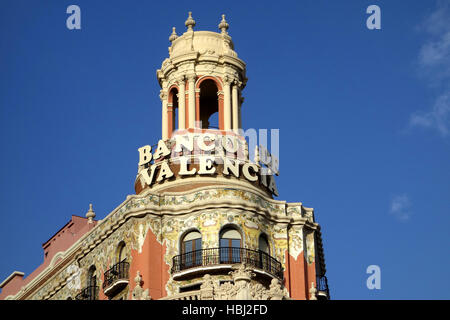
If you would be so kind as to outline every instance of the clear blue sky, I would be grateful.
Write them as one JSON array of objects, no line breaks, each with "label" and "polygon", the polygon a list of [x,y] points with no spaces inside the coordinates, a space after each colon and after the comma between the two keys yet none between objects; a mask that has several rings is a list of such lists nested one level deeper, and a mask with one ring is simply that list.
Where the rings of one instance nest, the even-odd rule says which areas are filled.
[{"label": "clear blue sky", "polygon": [[[98,218],[103,218],[132,193],[138,159],[137,147],[158,142],[161,131],[159,89],[155,72],[168,55],[169,37],[173,25],[181,35],[188,10],[193,12],[197,30],[217,30],[222,13],[226,13],[236,51],[247,64],[248,84],[244,91],[243,128],[280,128],[280,176],[276,179],[281,199],[315,208],[316,219],[322,226],[327,272],[333,299],[450,299],[450,267],[449,240],[450,211],[450,12],[449,1],[269,1],[122,1],[64,0],[43,1],[3,0],[0,5],[0,199],[2,206],[0,216],[0,282],[15,270],[31,273],[43,260],[42,244],[69,220],[71,215],[84,215],[92,201]],[[75,3],[81,7],[81,30],[71,31],[66,28],[66,7]],[[368,30],[366,8],[373,3],[381,7],[381,30]],[[381,267],[381,290],[368,290],[366,269],[370,264]]]}]

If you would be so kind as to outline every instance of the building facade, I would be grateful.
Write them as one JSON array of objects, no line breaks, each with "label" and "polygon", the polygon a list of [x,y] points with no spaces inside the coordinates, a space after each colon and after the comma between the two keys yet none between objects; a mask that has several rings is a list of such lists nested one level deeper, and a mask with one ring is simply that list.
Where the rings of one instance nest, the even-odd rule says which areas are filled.
[{"label": "building facade", "polygon": [[223,15],[219,25],[220,32],[194,31],[195,21],[189,12],[186,32],[178,37],[175,28],[170,36],[169,57],[163,61],[161,69],[157,70],[162,108],[162,138],[156,145],[140,147],[138,170],[135,182],[136,194],[127,196],[126,200],[102,220],[96,220],[92,204],[84,217],[72,216],[71,220],[43,245],[45,262],[25,279],[23,273],[16,271],[1,283],[0,299],[56,299],[99,300],[115,299],[154,300],[163,299],[174,300],[295,299],[304,300],[329,299],[329,295],[320,227],[315,220],[313,209],[305,207],[300,203],[289,203],[274,199],[278,194],[274,178],[278,173],[278,159],[256,144],[253,160],[249,156],[249,144],[242,129],[241,108],[243,101],[242,92],[247,81],[245,63],[239,59],[228,31],[229,26]]}]

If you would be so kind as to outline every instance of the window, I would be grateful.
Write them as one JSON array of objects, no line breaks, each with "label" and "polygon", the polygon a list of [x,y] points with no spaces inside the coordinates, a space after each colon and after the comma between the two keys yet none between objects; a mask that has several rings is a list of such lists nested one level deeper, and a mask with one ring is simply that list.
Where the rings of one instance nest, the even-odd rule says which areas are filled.
[{"label": "window", "polygon": [[259,250],[270,255],[270,247],[268,242],[267,237],[265,234],[261,234],[259,237]]},{"label": "window", "polygon": [[220,263],[237,263],[241,262],[241,235],[236,229],[232,228],[226,228],[221,232],[220,237]]},{"label": "window", "polygon": [[89,287],[93,286],[94,288],[96,285],[96,268],[95,266],[91,266],[88,273],[87,286]]},{"label": "window", "polygon": [[117,263],[121,262],[126,259],[125,246],[125,242],[121,241],[118,246],[117,249]]},{"label": "window", "polygon": [[187,267],[202,266],[202,244],[201,233],[197,231],[191,231],[185,235],[181,244],[182,257],[183,257],[182,263]]},{"label": "window", "polygon": [[178,92],[177,88],[172,88],[169,93],[168,106],[168,130],[169,136],[171,136],[178,126],[178,104],[179,106],[178,97]]},{"label": "window", "polygon": [[96,274],[96,268],[94,265],[89,268],[87,282],[87,286],[85,290],[84,291],[84,300],[96,300],[98,296],[97,297],[98,291],[97,287]]},{"label": "window", "polygon": [[199,119],[197,119],[201,121],[201,128],[207,129],[208,128],[219,129],[219,116],[218,93],[218,89],[216,84],[214,80],[210,79],[205,79],[200,85],[200,112]]},{"label": "window", "polygon": [[262,269],[267,271],[270,270],[270,248],[267,236],[268,235],[262,234],[259,237],[259,267]]}]

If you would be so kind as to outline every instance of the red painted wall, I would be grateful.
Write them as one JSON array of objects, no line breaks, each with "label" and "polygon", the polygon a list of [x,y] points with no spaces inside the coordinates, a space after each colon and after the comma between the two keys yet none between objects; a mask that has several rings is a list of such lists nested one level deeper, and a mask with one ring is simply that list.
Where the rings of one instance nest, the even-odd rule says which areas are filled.
[{"label": "red painted wall", "polygon": [[141,285],[144,290],[149,289],[149,294],[153,300],[155,300],[166,296],[167,294],[165,286],[170,277],[170,267],[164,262],[163,258],[166,253],[166,246],[159,243],[155,234],[150,230],[148,230],[142,249],[140,254],[137,250],[132,250],[131,254],[132,258],[130,266],[130,277],[129,281],[130,285],[130,293],[129,300],[132,296],[132,292],[136,285],[134,279],[139,271],[142,278],[142,282]]}]

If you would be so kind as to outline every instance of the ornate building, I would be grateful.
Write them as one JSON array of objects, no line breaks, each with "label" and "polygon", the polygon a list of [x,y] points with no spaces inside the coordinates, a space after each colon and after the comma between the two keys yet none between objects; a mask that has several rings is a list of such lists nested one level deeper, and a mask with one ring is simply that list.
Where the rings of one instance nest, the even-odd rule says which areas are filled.
[{"label": "ornate building", "polygon": [[44,263],[25,279],[23,273],[16,271],[0,284],[0,299],[156,299],[196,300],[201,299],[329,299],[320,227],[315,221],[314,210],[297,203],[274,200],[273,195],[278,195],[274,175],[278,175],[278,160],[257,146],[254,159],[249,159],[249,144],[243,134],[241,118],[242,92],[246,83],[246,66],[234,50],[234,45],[227,31],[229,26],[224,15],[219,25],[220,33],[194,30],[195,23],[190,12],[185,24],[188,30],[179,37],[174,28],[170,37],[169,58],[165,59],[157,73],[162,104],[162,138],[157,145],[140,147],[138,171],[135,183],[136,194],[128,196],[125,201],[102,220],[95,220],[95,214],[91,205],[85,217],[75,216],[44,245]]}]

